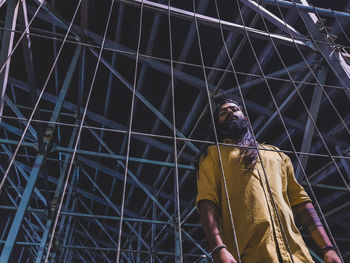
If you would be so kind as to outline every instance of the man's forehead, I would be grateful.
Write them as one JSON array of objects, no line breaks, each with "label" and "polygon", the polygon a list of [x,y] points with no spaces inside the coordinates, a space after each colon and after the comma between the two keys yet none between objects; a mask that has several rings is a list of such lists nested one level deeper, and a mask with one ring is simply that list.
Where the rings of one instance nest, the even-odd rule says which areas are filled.
[{"label": "man's forehead", "polygon": [[232,107],[239,107],[239,105],[233,102],[228,102],[223,104],[220,106],[220,110],[221,109]]}]

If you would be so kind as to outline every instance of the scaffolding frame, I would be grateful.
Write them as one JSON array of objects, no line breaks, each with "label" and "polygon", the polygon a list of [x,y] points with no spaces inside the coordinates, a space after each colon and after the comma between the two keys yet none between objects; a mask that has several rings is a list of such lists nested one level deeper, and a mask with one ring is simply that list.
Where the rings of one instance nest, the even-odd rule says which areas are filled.
[{"label": "scaffolding frame", "polygon": [[[238,17],[234,23],[203,14],[210,4],[207,0],[200,1],[196,13],[173,6],[164,1],[155,2],[146,0],[118,0],[116,23],[114,40],[88,29],[89,1],[79,1],[80,23],[69,21],[58,14],[54,4],[50,5],[43,0],[0,1],[0,10],[6,10],[1,32],[0,71],[1,88],[0,121],[1,133],[0,170],[3,175],[0,209],[5,213],[1,221],[1,251],[0,262],[64,262],[120,262],[161,262],[174,261],[209,262],[208,253],[194,205],[195,190],[190,198],[181,199],[180,189],[195,178],[195,159],[200,153],[202,145],[210,143],[204,139],[191,138],[202,108],[206,105],[205,96],[206,83],[196,74],[190,74],[186,68],[199,66],[186,62],[196,35],[193,22],[195,15],[201,26],[216,29],[221,25],[226,33],[226,44],[233,49],[232,61],[236,61],[243,51],[246,40],[245,33],[254,38],[266,41],[272,39],[281,46],[296,47],[308,54],[307,61],[302,61],[265,75],[270,80],[285,83],[277,95],[280,99],[279,111],[286,112],[298,96],[297,91],[290,92],[286,87],[291,82],[283,77],[292,73],[299,91],[308,86],[313,87],[309,110],[312,117],[301,116],[297,120],[286,115],[284,119],[292,135],[302,134],[299,156],[303,167],[296,165],[296,176],[303,184],[302,171],[307,168],[310,158],[329,158],[322,148],[321,137],[336,150],[332,156],[347,176],[345,185],[321,183],[337,170],[329,161],[308,176],[314,189],[326,189],[332,192],[319,202],[327,209],[325,215],[329,221],[350,232],[350,224],[338,217],[350,218],[350,214],[346,210],[350,203],[341,199],[348,194],[350,176],[349,161],[349,135],[343,135],[347,128],[338,122],[325,132],[317,134],[311,118],[316,120],[327,101],[320,86],[330,89],[329,98],[334,98],[344,91],[347,103],[350,99],[350,57],[343,46],[335,45],[332,30],[327,27],[320,17],[330,17],[342,20],[345,28],[350,22],[350,13],[309,6],[306,0],[291,2],[279,0],[269,1],[241,0],[244,16],[255,15],[249,26],[242,26]],[[158,105],[143,93],[148,71],[155,71],[197,89],[197,95],[180,126],[166,112],[171,100],[171,82]],[[108,116],[113,98],[112,90],[116,80],[129,90],[146,111],[150,111],[156,118],[148,132],[132,130],[132,122],[119,123]],[[214,65],[207,67],[209,88],[214,97],[224,95],[240,99],[235,93],[241,88],[245,94],[264,81],[255,67],[249,72],[241,72],[242,80],[240,87],[224,89],[220,87],[231,72],[223,51],[217,54]],[[189,22],[188,33],[177,60],[151,56],[163,15],[170,18]],[[128,27],[125,16],[131,9],[154,14],[145,53],[122,44],[121,30]],[[40,86],[33,48],[33,38],[52,41],[54,58],[59,58],[62,43],[67,43],[72,50],[63,50],[69,58],[66,67],[53,67],[44,85]],[[93,81],[91,86],[86,76],[91,73],[87,66],[94,56],[100,64],[100,71],[106,71],[108,76],[102,113],[89,109],[86,100],[86,87],[97,88]],[[252,124],[257,130],[257,138],[261,140],[279,118],[271,102],[264,105],[245,99],[248,110],[259,115]],[[273,11],[269,11],[270,6],[299,10],[309,36],[300,33],[292,23],[288,24]],[[136,62],[134,84],[115,62],[122,57]],[[271,33],[255,28],[261,16],[275,26],[275,32]],[[272,45],[268,41],[259,57],[262,64],[267,65],[271,59]],[[129,139],[143,146],[142,154],[138,156],[125,152],[130,143]],[[116,191],[123,180],[128,189],[125,193],[125,206],[117,202]],[[145,200],[138,213],[128,208],[135,198],[134,191]],[[158,174],[153,175],[153,184],[144,179],[146,167],[156,167]],[[18,77],[20,70],[13,62],[23,61],[26,81]],[[335,238],[344,248],[350,239],[340,235],[337,229]],[[114,147],[110,135],[123,137],[119,148]],[[282,135],[274,141],[276,145],[285,145],[287,139]],[[173,184],[168,181],[174,171],[180,174]],[[75,88],[76,103],[66,96]],[[310,247],[313,257],[320,262],[319,252]],[[350,112],[345,110],[344,123],[350,123]],[[334,84],[325,83],[329,74],[334,75]],[[108,191],[102,180],[105,175],[111,185]],[[13,58],[19,51],[18,44],[22,46],[23,57]],[[172,130],[174,134],[157,132],[159,128]],[[96,150],[89,149],[90,140],[95,140]],[[318,78],[314,81],[309,66],[313,68]],[[165,154],[155,158],[153,150]],[[25,93],[27,105],[20,104]],[[46,24],[42,29],[36,19]],[[286,20],[292,18],[286,10]],[[165,190],[167,184],[174,189]],[[341,250],[343,257],[350,256]],[[165,244],[173,239],[175,244]],[[35,17],[33,25],[29,17]],[[329,209],[333,202],[338,205]],[[48,24],[52,31],[45,30]],[[44,90],[48,84],[50,92]]]}]

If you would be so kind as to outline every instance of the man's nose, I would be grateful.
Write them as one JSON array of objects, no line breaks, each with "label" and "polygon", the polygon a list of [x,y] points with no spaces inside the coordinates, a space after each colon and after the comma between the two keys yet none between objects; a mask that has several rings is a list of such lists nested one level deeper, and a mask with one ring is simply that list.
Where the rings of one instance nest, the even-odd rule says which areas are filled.
[{"label": "man's nose", "polygon": [[232,110],[228,110],[225,115],[226,115],[225,118],[231,117],[230,118],[233,116],[234,116],[234,112]]}]

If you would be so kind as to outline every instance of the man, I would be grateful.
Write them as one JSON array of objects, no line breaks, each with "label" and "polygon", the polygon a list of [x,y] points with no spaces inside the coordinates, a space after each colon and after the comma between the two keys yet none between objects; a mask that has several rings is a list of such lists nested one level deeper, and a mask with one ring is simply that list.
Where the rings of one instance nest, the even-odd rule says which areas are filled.
[{"label": "man", "polygon": [[232,263],[239,262],[237,250],[242,263],[249,263],[314,262],[295,224],[293,214],[297,217],[303,227],[309,232],[313,239],[323,252],[325,263],[341,263],[341,260],[329,239],[313,206],[310,199],[303,188],[296,182],[291,162],[288,156],[278,151],[276,147],[259,143],[259,153],[256,148],[256,143],[249,129],[248,121],[241,108],[234,100],[224,99],[218,105],[214,118],[219,142],[227,144],[219,146],[220,158],[216,145],[209,146],[199,161],[198,179],[197,180],[198,194],[196,202],[200,215],[201,220],[209,245],[215,263]]}]

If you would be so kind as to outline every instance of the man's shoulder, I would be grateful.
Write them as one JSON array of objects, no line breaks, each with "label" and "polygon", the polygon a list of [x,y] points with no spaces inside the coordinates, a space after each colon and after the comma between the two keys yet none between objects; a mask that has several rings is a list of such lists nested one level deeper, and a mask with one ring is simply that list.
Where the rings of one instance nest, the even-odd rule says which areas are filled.
[{"label": "man's shoulder", "polygon": [[278,154],[282,159],[283,160],[289,159],[289,156],[284,153],[279,147],[272,145],[264,143],[259,145],[261,145],[261,148],[263,148],[268,150],[268,152]]},{"label": "man's shoulder", "polygon": [[[202,152],[200,160],[201,159],[203,159],[209,156],[212,159],[217,159],[218,157],[218,146],[215,144],[211,144]],[[219,150],[221,155],[227,151],[227,149],[231,148],[231,146],[219,145]],[[235,148],[234,146],[233,148]]]},{"label": "man's shoulder", "polygon": [[265,143],[262,143],[258,144],[262,147],[261,148],[272,150],[279,151],[281,150],[277,147],[273,145],[268,144],[264,142]]}]

